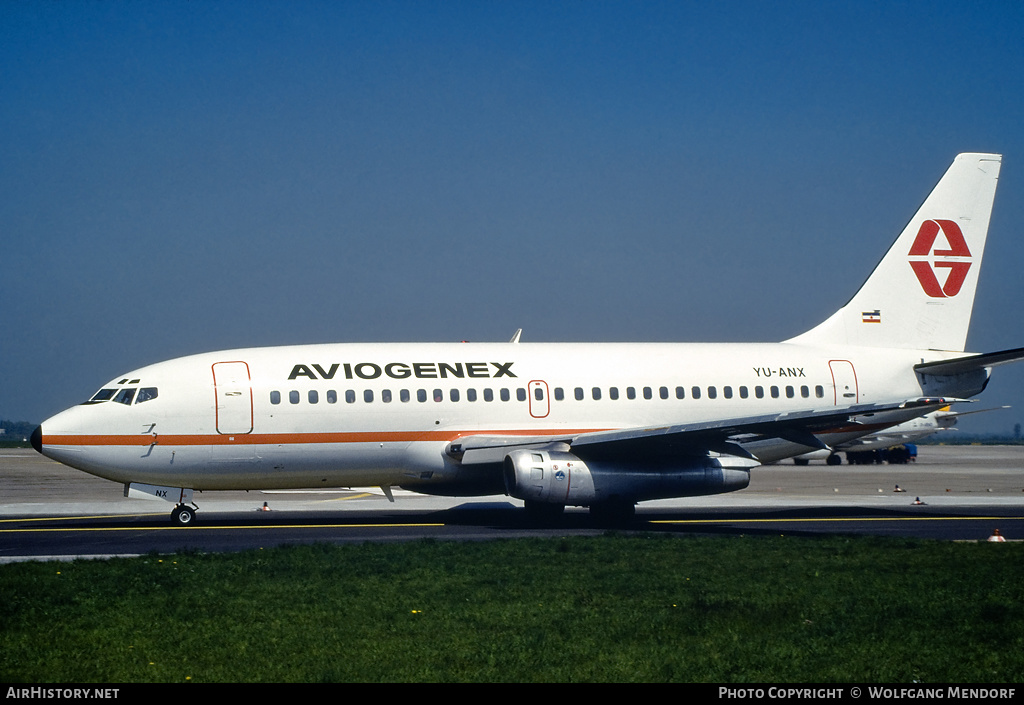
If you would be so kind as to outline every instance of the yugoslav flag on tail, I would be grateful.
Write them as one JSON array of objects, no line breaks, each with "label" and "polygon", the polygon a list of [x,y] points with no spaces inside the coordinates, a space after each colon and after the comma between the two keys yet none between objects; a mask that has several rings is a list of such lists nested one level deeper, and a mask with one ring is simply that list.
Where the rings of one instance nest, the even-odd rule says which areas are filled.
[{"label": "yugoslav flag on tail", "polygon": [[787,342],[814,345],[855,345],[963,352],[965,346],[1001,161],[1001,155],[967,153],[960,154],[861,288],[849,303],[819,326]]}]

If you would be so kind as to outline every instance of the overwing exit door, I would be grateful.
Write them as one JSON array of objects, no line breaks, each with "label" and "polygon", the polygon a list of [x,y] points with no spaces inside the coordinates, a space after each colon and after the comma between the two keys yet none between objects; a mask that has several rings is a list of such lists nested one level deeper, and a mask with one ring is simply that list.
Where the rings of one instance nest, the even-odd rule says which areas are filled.
[{"label": "overwing exit door", "polygon": [[530,414],[534,418],[546,418],[550,411],[550,404],[548,387],[546,382],[538,380],[529,381],[528,390],[528,394]]}]

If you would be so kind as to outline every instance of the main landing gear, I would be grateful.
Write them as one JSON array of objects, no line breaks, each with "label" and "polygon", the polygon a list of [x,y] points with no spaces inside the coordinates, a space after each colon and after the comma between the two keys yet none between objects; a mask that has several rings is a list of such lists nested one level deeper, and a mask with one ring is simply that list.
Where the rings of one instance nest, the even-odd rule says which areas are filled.
[{"label": "main landing gear", "polygon": [[172,511],[170,518],[173,524],[180,526],[187,526],[191,524],[195,521],[197,508],[194,504],[190,506],[185,504],[178,504]]}]

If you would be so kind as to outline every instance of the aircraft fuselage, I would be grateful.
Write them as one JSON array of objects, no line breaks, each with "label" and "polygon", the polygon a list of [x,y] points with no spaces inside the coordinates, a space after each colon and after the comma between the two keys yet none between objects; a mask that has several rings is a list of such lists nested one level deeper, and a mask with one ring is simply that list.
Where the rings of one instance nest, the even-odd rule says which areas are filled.
[{"label": "aircraft fuselage", "polygon": [[[484,493],[501,490],[500,479],[483,468],[464,467],[446,451],[450,443],[468,435],[541,436],[695,422],[708,418],[736,418],[907,399],[923,393],[911,366],[922,358],[920,352],[847,348],[840,352],[788,344],[336,344],[247,349],[194,355],[141,368],[111,381],[89,401],[48,419],[42,430],[46,456],[110,480],[215,490],[391,485],[428,489],[430,484],[463,483]],[[754,453],[762,463],[808,451],[800,444],[777,442]],[[835,428],[825,443],[863,434],[864,428]]]}]

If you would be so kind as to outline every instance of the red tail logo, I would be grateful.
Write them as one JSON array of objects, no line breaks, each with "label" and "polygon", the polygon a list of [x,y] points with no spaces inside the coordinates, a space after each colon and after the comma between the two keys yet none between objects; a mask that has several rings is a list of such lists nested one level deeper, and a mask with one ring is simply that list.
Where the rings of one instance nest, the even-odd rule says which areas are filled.
[{"label": "red tail logo", "polygon": [[[953,220],[929,220],[923,222],[909,253],[911,266],[926,294],[934,298],[943,298],[957,296],[971,266],[971,254],[961,230]],[[941,229],[950,248],[945,250],[933,249],[937,236]],[[935,268],[943,268],[949,270],[944,283],[940,285]],[[946,257],[967,258],[951,261],[937,259]]]}]

